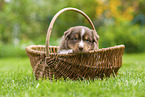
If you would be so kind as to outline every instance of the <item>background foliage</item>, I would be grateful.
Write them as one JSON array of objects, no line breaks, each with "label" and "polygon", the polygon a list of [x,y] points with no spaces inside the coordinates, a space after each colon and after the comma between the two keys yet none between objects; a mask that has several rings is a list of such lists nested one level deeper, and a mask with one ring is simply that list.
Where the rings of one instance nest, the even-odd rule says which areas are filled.
[{"label": "background foliage", "polygon": [[[24,52],[25,47],[29,45],[36,44],[45,44],[45,40],[47,29],[51,20],[56,13],[61,9],[67,7],[74,7],[79,9],[85,12],[92,20],[95,26],[100,37],[99,43],[101,47],[99,48],[112,46],[120,44],[124,44],[126,47],[125,51],[129,53],[130,52],[141,52],[145,51],[145,43],[144,45],[145,37],[145,10],[144,8],[145,4],[145,0],[136,0],[138,1],[130,0],[87,0],[89,1],[81,0],[26,0],[1,0],[0,3],[0,57],[9,56],[25,56],[25,54],[21,54],[22,50]],[[66,30],[70,27],[80,25],[84,25],[90,27],[88,23],[85,18],[78,14],[74,12],[65,12],[58,18],[54,26],[50,41],[52,45],[59,45],[59,40],[65,30]]]}]

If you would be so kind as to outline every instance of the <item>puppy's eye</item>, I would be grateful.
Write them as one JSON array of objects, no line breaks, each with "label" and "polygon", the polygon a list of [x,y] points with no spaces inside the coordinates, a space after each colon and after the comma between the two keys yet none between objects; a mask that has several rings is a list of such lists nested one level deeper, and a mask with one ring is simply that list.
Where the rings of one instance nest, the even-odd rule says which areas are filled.
[{"label": "puppy's eye", "polygon": [[72,40],[77,41],[78,39],[77,38],[73,38]]},{"label": "puppy's eye", "polygon": [[91,40],[89,39],[87,39],[84,41],[91,42]]}]

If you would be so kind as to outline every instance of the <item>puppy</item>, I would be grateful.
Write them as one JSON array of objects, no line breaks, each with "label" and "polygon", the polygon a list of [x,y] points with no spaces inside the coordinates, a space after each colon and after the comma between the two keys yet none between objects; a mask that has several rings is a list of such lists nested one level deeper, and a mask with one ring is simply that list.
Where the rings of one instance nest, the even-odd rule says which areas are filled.
[{"label": "puppy", "polygon": [[72,27],[66,31],[65,31],[63,36],[62,39],[61,43],[58,50],[58,53],[62,54],[75,53],[82,52],[86,52],[91,50],[95,50],[98,49],[98,45],[97,45],[99,37],[97,34],[97,32],[88,28],[84,26],[75,26],[77,27]]}]

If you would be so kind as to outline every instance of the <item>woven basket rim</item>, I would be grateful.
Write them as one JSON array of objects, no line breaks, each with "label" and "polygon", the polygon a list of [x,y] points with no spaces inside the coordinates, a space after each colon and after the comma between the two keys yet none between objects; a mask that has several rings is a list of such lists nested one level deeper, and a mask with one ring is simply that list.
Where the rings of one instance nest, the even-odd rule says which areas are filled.
[{"label": "woven basket rim", "polygon": [[[52,53],[49,53],[49,56],[57,55],[58,56],[74,56],[84,54],[90,54],[94,53],[103,52],[101,51],[105,52],[109,50],[112,50],[121,48],[125,48],[125,46],[123,45],[117,45],[112,47],[102,48],[97,50],[93,50],[88,52],[74,53],[66,54]],[[38,55],[46,55],[46,53],[47,52],[43,51],[34,50],[34,48],[42,47],[45,48],[45,45],[31,45],[29,46],[28,46],[25,48],[26,52],[27,52]],[[49,46],[49,48],[58,48],[58,46]]]}]

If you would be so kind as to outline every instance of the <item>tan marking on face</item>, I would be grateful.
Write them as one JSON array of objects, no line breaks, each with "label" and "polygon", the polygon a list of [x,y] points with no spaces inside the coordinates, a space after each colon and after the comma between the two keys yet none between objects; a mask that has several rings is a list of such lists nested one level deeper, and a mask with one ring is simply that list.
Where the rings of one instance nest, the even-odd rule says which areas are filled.
[{"label": "tan marking on face", "polygon": [[87,34],[84,38],[86,40],[89,38]]},{"label": "tan marking on face", "polygon": [[78,40],[79,36],[78,34],[77,34],[75,34],[75,38],[77,38]]}]

